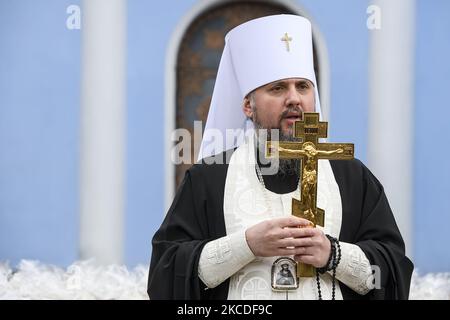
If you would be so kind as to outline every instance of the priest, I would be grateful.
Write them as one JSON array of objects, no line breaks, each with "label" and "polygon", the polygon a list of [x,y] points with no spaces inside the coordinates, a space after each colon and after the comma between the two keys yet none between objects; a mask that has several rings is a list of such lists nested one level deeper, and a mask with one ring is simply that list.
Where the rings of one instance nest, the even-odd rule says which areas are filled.
[{"label": "priest", "polygon": [[[319,160],[317,180],[317,206],[325,210],[324,227],[309,228],[310,221],[292,215],[292,198],[300,198],[301,177],[299,160],[280,159],[277,163],[265,157],[264,143],[267,138],[280,141],[293,140],[293,124],[301,119],[304,112],[320,112],[320,104],[313,64],[311,23],[303,17],[292,15],[275,15],[252,20],[233,29],[227,34],[200,151],[199,162],[189,169],[161,226],[152,239],[153,248],[148,283],[148,294],[151,299],[283,299],[295,300],[316,299],[408,299],[413,264],[405,255],[405,246],[382,186],[373,174],[358,160]],[[294,270],[297,262],[317,267],[316,277],[296,277],[293,285],[279,285],[275,279],[282,269]],[[217,131],[227,137],[226,130],[245,129],[245,138],[217,142]]]}]

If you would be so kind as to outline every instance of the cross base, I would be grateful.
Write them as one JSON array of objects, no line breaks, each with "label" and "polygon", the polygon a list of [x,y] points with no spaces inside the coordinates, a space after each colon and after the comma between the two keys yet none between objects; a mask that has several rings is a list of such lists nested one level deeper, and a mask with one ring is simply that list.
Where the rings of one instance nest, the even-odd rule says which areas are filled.
[{"label": "cross base", "polygon": [[316,274],[316,268],[311,265],[302,263],[297,263],[297,275],[300,277],[314,277]]}]

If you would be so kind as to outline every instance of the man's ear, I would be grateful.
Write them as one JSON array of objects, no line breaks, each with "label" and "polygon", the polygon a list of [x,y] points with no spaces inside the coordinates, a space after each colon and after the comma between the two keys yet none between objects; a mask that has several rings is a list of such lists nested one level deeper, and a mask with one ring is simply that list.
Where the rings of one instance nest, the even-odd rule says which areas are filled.
[{"label": "man's ear", "polygon": [[252,107],[251,106],[249,97],[248,96],[244,98],[243,103],[243,111],[247,118],[248,118],[252,119],[253,115]]}]

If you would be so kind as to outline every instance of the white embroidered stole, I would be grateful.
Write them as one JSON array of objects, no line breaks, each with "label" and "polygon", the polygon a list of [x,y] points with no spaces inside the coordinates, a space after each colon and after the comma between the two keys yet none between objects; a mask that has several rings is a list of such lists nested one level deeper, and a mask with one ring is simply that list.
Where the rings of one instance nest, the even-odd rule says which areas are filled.
[{"label": "white embroidered stole", "polygon": [[[267,190],[265,193],[255,171],[254,138],[250,137],[247,142],[237,148],[230,160],[225,186],[224,199],[224,215],[227,235],[247,228],[262,221],[278,217],[291,215],[291,207],[292,197],[299,199],[300,193],[299,189],[288,194],[277,194]],[[262,258],[258,257],[232,276],[230,280],[228,299],[239,300],[254,300],[261,299],[274,300],[278,299],[307,300],[318,299],[316,278],[301,278],[297,290],[285,292],[274,292],[271,287],[271,268],[273,263],[278,257]],[[329,160],[319,160],[318,168],[318,196],[317,203],[319,207],[325,210],[325,223],[324,232],[338,238],[340,232],[342,217],[342,209],[340,193]],[[330,274],[321,275],[321,289],[323,300],[330,300],[332,284]],[[336,299],[343,299],[337,280],[336,283]],[[270,201],[270,211],[266,201]]]}]

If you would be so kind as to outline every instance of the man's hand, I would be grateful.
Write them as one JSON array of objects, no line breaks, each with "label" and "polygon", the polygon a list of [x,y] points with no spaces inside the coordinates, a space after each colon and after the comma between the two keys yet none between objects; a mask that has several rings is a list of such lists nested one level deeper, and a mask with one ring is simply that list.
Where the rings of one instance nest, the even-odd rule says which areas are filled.
[{"label": "man's hand", "polygon": [[315,228],[311,228],[311,223],[307,220],[293,216],[264,221],[251,227],[246,230],[246,236],[247,242],[254,255],[262,257],[283,256],[294,256],[295,260],[303,263],[310,264],[316,267],[322,267],[327,263],[331,248],[330,242],[320,229]]},{"label": "man's hand", "polygon": [[331,250],[331,244],[329,239],[325,235],[321,229],[315,228],[303,228],[303,239],[299,239],[298,246],[295,251],[294,260],[303,263],[307,264],[312,265],[317,268],[322,268],[327,264]]}]

